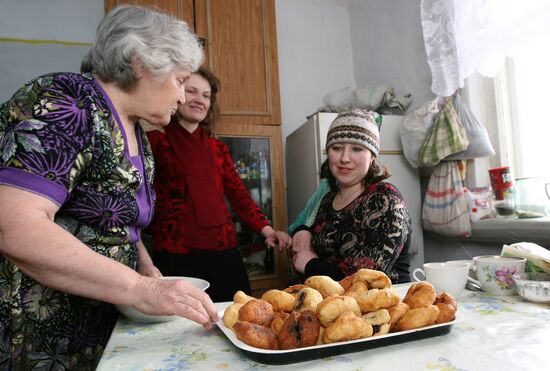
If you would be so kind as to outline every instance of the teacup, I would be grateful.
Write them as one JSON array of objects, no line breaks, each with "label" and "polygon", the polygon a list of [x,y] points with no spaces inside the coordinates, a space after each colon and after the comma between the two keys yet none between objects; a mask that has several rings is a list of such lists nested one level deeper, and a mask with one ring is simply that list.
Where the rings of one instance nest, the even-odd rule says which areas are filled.
[{"label": "teacup", "polygon": [[483,291],[491,295],[500,296],[507,296],[516,294],[516,288],[512,276],[517,273],[521,273],[525,272],[526,262],[525,258],[499,256],[486,255],[488,256],[477,256],[473,258],[475,265],[477,280],[470,279],[480,286]]},{"label": "teacup", "polygon": [[426,280],[433,285],[437,293],[438,294],[444,291],[450,294],[457,299],[460,297],[468,279],[469,267],[471,266],[467,263],[459,262],[433,262],[423,264],[423,269],[418,268],[414,270],[412,275],[417,282],[423,281],[416,276],[419,273],[423,274]]},{"label": "teacup", "polygon": [[475,264],[473,260],[451,260],[453,261],[448,261],[445,263],[451,263],[455,264],[457,263],[468,264],[469,266],[469,277],[476,279]]}]

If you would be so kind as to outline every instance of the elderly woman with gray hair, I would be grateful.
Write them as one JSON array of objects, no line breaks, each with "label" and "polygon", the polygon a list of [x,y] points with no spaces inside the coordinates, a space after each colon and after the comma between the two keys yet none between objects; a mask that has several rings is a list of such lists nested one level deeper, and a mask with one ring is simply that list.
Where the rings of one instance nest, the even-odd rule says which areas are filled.
[{"label": "elderly woman with gray hair", "polygon": [[184,98],[184,86],[191,73],[198,69],[203,57],[198,41],[183,21],[151,9],[135,6],[121,6],[109,13],[98,26],[96,42],[82,64],[82,74],[57,73],[41,76],[27,83],[0,107],[0,369],[67,369],[94,370],[119,315],[113,304],[130,305],[148,314],[184,316],[209,328],[217,318],[216,309],[208,295],[183,280],[162,280],[141,240],[141,231],[151,219],[155,196],[152,186],[154,165],[149,144],[138,122],[142,119],[156,126],[166,126]]}]

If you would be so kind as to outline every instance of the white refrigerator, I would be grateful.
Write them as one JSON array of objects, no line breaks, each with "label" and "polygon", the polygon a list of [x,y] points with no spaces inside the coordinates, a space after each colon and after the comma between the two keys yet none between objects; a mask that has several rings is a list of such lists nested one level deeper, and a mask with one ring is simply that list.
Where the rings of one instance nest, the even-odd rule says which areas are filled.
[{"label": "white refrigerator", "polygon": [[[326,158],[325,144],[328,127],[337,115],[336,113],[316,113],[286,138],[286,162],[287,210],[288,224],[290,225],[305,205],[309,197],[314,193],[320,182],[319,174],[320,166]],[[388,168],[391,177],[387,180],[396,186],[402,194],[408,206],[412,218],[413,230],[411,245],[411,271],[423,263],[423,237],[421,213],[421,194],[420,181],[418,169],[413,168],[404,156],[399,131],[403,116],[391,115],[386,115],[382,117],[381,133],[381,146],[379,161]]]}]

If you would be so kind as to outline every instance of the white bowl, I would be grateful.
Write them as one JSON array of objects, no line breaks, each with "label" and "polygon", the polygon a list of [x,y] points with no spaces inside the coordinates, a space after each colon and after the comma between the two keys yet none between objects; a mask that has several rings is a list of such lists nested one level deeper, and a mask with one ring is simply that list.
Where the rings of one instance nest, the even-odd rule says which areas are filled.
[{"label": "white bowl", "polygon": [[[117,309],[127,318],[133,321],[143,323],[156,323],[169,322],[179,317],[177,316],[161,316],[145,314],[130,306],[122,305],[116,305]],[[183,279],[187,281],[196,287],[204,291],[211,285],[208,281],[201,279],[192,277],[166,276],[159,279],[171,280],[178,279]]]}]

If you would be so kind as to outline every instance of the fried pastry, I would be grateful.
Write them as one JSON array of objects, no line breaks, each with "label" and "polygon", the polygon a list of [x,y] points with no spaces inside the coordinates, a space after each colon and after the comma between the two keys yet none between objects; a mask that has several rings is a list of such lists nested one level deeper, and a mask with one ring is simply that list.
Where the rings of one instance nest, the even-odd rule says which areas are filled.
[{"label": "fried pastry", "polygon": [[233,330],[233,326],[234,324],[238,319],[238,313],[239,309],[245,304],[239,303],[233,303],[224,309],[223,320],[224,325],[232,330]]},{"label": "fried pastry", "polygon": [[299,291],[307,286],[303,284],[295,284],[297,285],[292,285],[282,290],[293,295],[296,296]]},{"label": "fried pastry", "polygon": [[369,290],[367,281],[358,281],[356,282],[351,284],[351,286],[345,291],[344,295],[353,297],[360,296],[367,292]]},{"label": "fried pastry", "polygon": [[342,312],[350,311],[360,317],[361,313],[360,307],[355,299],[349,296],[331,296],[326,298],[320,303],[317,306],[316,314],[322,326],[326,327],[338,317]]},{"label": "fried pastry", "polygon": [[375,288],[379,289],[390,288],[391,286],[391,281],[385,273],[381,271],[370,269],[365,268],[357,270],[352,276],[353,278],[353,283],[360,281],[364,281],[368,283],[369,289]]},{"label": "fried pastry", "polygon": [[241,292],[240,290],[236,292],[233,297],[233,301],[236,303],[245,303],[248,301],[255,299],[254,297],[248,295],[242,291]]},{"label": "fried pastry", "polygon": [[291,294],[281,290],[273,289],[267,291],[262,295],[261,299],[268,302],[272,305],[275,312],[282,311],[286,312],[290,312],[293,310],[295,303],[295,297]]},{"label": "fried pastry", "polygon": [[276,335],[271,328],[254,323],[239,320],[235,322],[233,328],[238,339],[239,339],[248,345],[259,348],[264,349],[276,350],[279,349]]},{"label": "fried pastry", "polygon": [[430,283],[426,281],[423,281],[412,284],[409,288],[406,295],[403,299],[404,304],[405,303],[412,309],[423,307],[434,303],[436,296],[436,292],[434,286]]},{"label": "fried pastry", "polygon": [[394,326],[404,314],[410,310],[410,307],[406,304],[401,301],[400,300],[397,304],[387,309],[390,316],[390,331],[392,330]]},{"label": "fried pastry", "polygon": [[370,290],[361,294],[354,294],[353,296],[358,303],[362,313],[366,313],[376,311],[380,309],[386,309],[397,304],[400,300],[399,295],[392,290],[388,289],[370,289]]},{"label": "fried pastry", "polygon": [[277,336],[278,343],[280,349],[293,349],[301,347],[311,346],[316,344],[319,338],[320,326],[317,317],[313,311],[307,310],[301,312],[293,311],[288,315]]},{"label": "fried pastry", "polygon": [[332,295],[343,295],[345,290],[340,284],[339,282],[333,280],[331,277],[327,276],[320,275],[318,276],[312,276],[306,279],[305,285],[315,289],[321,293],[324,299],[325,298]]},{"label": "fried pastry", "polygon": [[373,336],[381,335],[389,333],[390,327],[390,320],[391,318],[388,309],[381,309],[376,311],[367,313],[361,317],[366,320],[370,323],[373,328]]},{"label": "fried pastry", "polygon": [[439,314],[439,308],[432,304],[426,306],[418,308],[411,309],[404,314],[395,325],[392,331],[400,331],[413,329],[428,326],[434,324]]},{"label": "fried pastry", "polygon": [[457,305],[456,301],[452,295],[446,292],[442,292],[435,298],[434,305],[438,307],[440,312],[435,322],[438,323],[442,323],[449,322],[455,319],[457,309],[458,305]]},{"label": "fried pastry", "polygon": [[320,292],[312,288],[308,287],[304,287],[296,294],[296,298],[294,308],[294,310],[298,311],[311,310],[315,312],[318,304],[324,300]]},{"label": "fried pastry", "polygon": [[332,343],[369,337],[372,336],[373,330],[371,324],[367,321],[350,311],[347,311],[342,313],[331,323],[325,328],[323,335],[323,343],[327,344]]},{"label": "fried pastry", "polygon": [[284,312],[274,312],[274,316],[272,321],[271,322],[270,326],[276,335],[278,334],[284,322],[288,317],[290,313]]},{"label": "fried pastry", "polygon": [[255,299],[247,302],[238,310],[238,320],[254,323],[264,326],[269,326],[274,316],[273,306],[268,302],[264,300],[260,299]]}]

